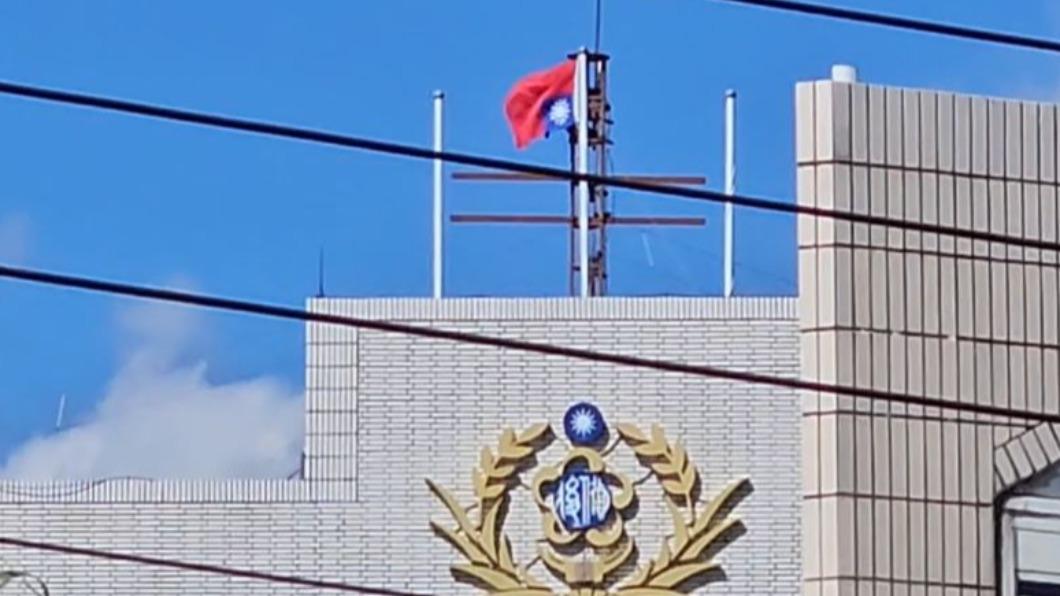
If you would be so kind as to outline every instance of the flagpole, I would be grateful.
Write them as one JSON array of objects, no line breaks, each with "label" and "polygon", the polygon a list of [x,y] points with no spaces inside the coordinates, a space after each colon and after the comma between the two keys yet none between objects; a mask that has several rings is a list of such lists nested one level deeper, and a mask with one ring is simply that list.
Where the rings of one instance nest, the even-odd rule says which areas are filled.
[{"label": "flagpole", "polygon": [[[735,136],[736,94],[735,90],[728,90],[725,95],[725,194],[731,196],[735,194],[736,177],[735,152]],[[731,202],[725,202],[724,210],[723,296],[727,298],[732,297],[734,284],[733,261],[733,247],[734,221],[733,206]]]},{"label": "flagpole", "polygon": [[[432,294],[435,299],[442,298],[443,284],[442,270],[443,264],[442,254],[443,182],[443,160],[435,158],[433,164],[433,277]],[[436,153],[440,153],[443,149],[443,115],[444,93],[438,89],[433,95],[434,119],[434,127],[433,148]]]},{"label": "flagpole", "polygon": [[[588,140],[588,52],[584,47],[579,50],[576,60],[575,87],[574,95],[577,132],[577,174],[588,174],[589,149]],[[578,184],[579,268],[580,296],[585,299],[590,296],[589,275],[589,240],[588,219],[589,183],[583,179]]]}]

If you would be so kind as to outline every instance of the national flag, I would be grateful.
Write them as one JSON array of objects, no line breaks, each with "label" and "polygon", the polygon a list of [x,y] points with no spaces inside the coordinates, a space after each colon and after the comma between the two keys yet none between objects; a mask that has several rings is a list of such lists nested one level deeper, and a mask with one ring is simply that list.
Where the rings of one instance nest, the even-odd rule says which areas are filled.
[{"label": "national flag", "polygon": [[575,60],[569,60],[549,69],[533,73],[519,80],[509,92],[505,102],[505,113],[512,131],[516,147],[520,149],[551,131],[565,129],[574,122],[573,101],[575,70]]}]

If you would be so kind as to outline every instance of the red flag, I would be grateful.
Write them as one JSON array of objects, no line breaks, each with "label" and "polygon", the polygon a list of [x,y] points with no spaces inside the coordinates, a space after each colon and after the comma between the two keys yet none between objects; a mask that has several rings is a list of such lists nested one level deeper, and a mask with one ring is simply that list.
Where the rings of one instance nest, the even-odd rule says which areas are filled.
[{"label": "red flag", "polygon": [[573,120],[571,99],[574,87],[575,60],[568,60],[563,63],[549,69],[533,73],[519,80],[509,92],[505,102],[505,113],[512,131],[516,147],[520,149],[524,148],[531,142],[545,135],[549,129],[568,127]]}]

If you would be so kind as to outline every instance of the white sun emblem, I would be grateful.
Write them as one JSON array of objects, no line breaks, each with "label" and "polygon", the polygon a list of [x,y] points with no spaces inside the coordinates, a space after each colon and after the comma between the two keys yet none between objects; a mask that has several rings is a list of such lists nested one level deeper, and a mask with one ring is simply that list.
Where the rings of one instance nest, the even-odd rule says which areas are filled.
[{"label": "white sun emblem", "polygon": [[588,436],[595,431],[597,424],[596,418],[592,412],[584,407],[574,412],[571,422],[571,427],[574,432],[581,436]]},{"label": "white sun emblem", "polygon": [[553,103],[550,107],[548,114],[548,118],[554,125],[561,126],[566,124],[569,122],[571,115],[571,107],[568,100],[563,99]]}]

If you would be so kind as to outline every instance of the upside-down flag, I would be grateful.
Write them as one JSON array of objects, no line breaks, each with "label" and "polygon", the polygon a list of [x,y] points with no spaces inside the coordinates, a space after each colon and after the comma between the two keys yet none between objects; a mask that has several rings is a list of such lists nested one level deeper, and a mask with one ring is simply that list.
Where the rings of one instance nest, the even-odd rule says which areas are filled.
[{"label": "upside-down flag", "polygon": [[568,60],[563,63],[549,69],[533,73],[519,80],[509,92],[505,102],[505,113],[512,131],[516,147],[522,149],[538,138],[545,136],[551,131],[565,129],[574,122],[573,97],[575,70],[575,60]]}]

